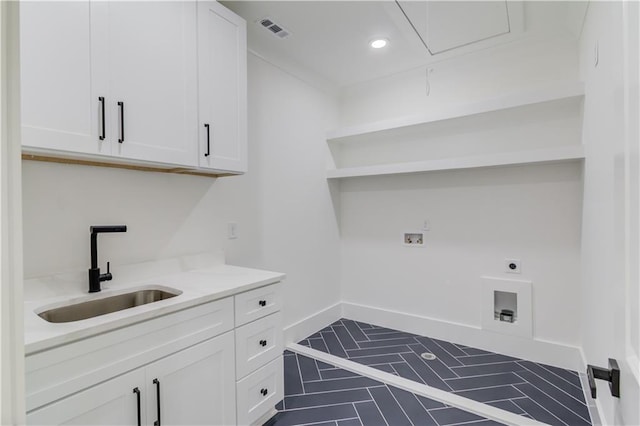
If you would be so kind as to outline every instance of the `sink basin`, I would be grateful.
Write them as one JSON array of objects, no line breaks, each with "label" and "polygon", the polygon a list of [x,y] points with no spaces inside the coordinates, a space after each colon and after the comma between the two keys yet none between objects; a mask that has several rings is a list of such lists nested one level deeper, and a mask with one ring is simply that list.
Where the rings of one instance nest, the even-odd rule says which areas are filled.
[{"label": "sink basin", "polygon": [[171,298],[180,294],[180,290],[156,289],[143,289],[139,290],[98,299],[92,299],[72,304],[49,309],[37,314],[45,320],[51,323],[63,323],[72,322],[95,317]]}]

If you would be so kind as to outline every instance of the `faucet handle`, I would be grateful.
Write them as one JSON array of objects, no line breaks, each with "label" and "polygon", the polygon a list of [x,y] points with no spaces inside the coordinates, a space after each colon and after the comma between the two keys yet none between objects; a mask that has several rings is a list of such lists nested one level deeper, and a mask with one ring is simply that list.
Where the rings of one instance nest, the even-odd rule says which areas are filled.
[{"label": "faucet handle", "polygon": [[112,280],[112,276],[110,272],[110,262],[107,262],[107,269],[106,273],[100,274],[100,281],[108,281]]}]

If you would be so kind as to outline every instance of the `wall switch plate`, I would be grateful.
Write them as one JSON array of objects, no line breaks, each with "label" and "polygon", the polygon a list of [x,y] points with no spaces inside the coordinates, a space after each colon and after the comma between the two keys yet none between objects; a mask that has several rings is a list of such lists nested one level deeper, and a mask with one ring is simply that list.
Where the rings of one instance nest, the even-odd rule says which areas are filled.
[{"label": "wall switch plate", "polygon": [[521,272],[521,261],[518,259],[505,259],[505,271],[508,273],[520,274]]},{"label": "wall switch plate", "polygon": [[403,243],[405,246],[420,247],[424,247],[424,232],[404,232],[403,235]]},{"label": "wall switch plate", "polygon": [[236,239],[238,238],[237,231],[238,224],[233,222],[229,223],[228,224],[228,230],[227,228],[228,234],[228,239]]}]

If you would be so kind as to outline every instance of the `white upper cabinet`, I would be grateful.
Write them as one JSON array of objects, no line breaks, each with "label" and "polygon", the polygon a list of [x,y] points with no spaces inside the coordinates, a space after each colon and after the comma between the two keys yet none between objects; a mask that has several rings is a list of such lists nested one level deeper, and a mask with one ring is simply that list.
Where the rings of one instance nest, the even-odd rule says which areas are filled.
[{"label": "white upper cabinet", "polygon": [[113,1],[97,6],[107,8],[109,75],[109,95],[108,108],[113,118],[111,141],[115,150],[113,154],[126,158],[182,165],[194,165],[197,151],[197,68],[196,45],[196,4],[192,2],[125,2]]},{"label": "white upper cabinet", "polygon": [[22,107],[22,144],[27,147],[96,154],[110,154],[110,146],[99,138],[102,122],[100,97],[106,97],[106,74],[104,68],[91,65],[101,63],[99,50],[96,46],[97,39],[93,35],[92,18],[94,17],[93,4],[85,1],[73,2],[23,2],[20,7],[21,79]]},{"label": "white upper cabinet", "polygon": [[235,173],[246,172],[246,25],[243,20],[216,2],[171,1],[165,2],[84,1],[72,2],[25,2],[21,7],[21,66],[23,146],[27,152],[74,159],[81,158],[106,162],[140,163],[185,169],[203,168]]},{"label": "white upper cabinet", "polygon": [[198,66],[200,135],[199,163],[200,167],[237,172],[247,171],[247,131],[246,24],[244,20],[215,1],[203,1],[198,3]]}]

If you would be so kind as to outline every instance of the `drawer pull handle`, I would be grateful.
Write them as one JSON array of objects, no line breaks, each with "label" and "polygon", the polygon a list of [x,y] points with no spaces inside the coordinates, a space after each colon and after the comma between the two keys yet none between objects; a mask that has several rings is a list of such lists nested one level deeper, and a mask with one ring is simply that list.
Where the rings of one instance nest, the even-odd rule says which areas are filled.
[{"label": "drawer pull handle", "polygon": [[101,107],[101,133],[99,137],[99,140],[104,140],[106,136],[105,127],[105,98],[101,96],[102,97],[98,97]]},{"label": "drawer pull handle", "polygon": [[266,396],[268,393],[268,389],[264,388],[263,387],[260,391],[260,393],[263,395],[261,396]]},{"label": "drawer pull handle", "polygon": [[267,340],[260,340],[259,344],[263,347],[265,347],[267,344]]},{"label": "drawer pull handle", "polygon": [[207,157],[210,155],[210,125],[208,124],[204,124],[205,129],[206,127],[207,141],[207,150],[204,156]]},{"label": "drawer pull handle", "polygon": [[154,421],[154,426],[161,426],[161,403],[160,401],[161,397],[160,388],[160,384],[159,380],[156,378],[151,382],[157,386],[156,390],[157,392],[157,419],[158,420]]},{"label": "drawer pull handle", "polygon": [[260,299],[259,304],[261,307],[265,307],[266,305],[266,300],[261,300]]},{"label": "drawer pull handle", "polygon": [[125,127],[124,120],[124,102],[119,101],[117,104],[119,108],[120,116],[120,137],[118,140],[119,143],[123,143],[125,141],[125,137],[124,128]]},{"label": "drawer pull handle", "polygon": [[137,403],[137,426],[141,426],[141,398],[140,391],[138,387],[137,387],[133,389],[133,393],[137,394],[136,395]]}]

